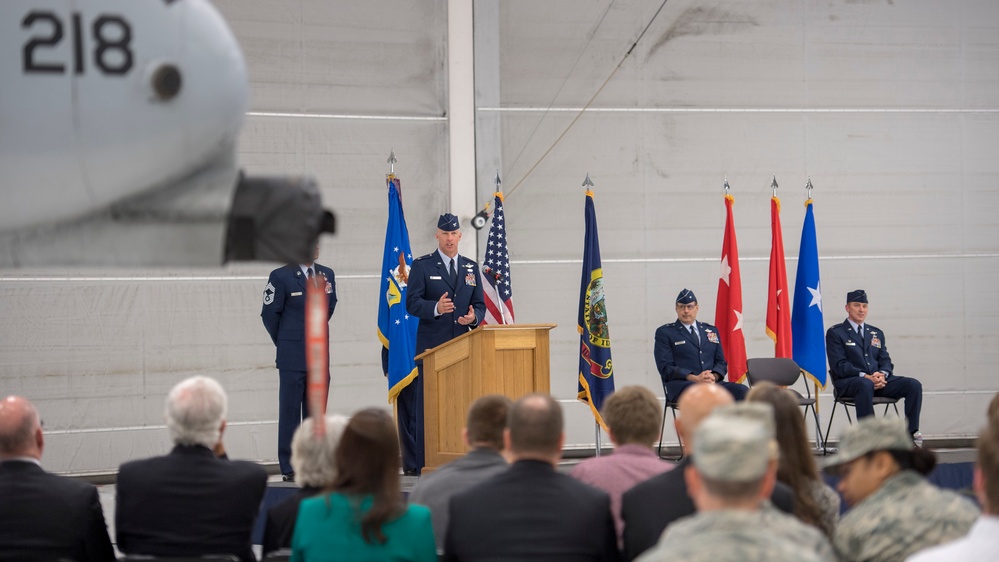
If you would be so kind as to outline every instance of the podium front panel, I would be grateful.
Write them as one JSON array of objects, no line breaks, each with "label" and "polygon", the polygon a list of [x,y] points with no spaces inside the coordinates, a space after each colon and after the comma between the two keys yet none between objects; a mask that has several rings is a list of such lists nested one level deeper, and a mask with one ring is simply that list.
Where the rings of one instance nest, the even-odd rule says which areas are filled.
[{"label": "podium front panel", "polygon": [[463,456],[467,451],[461,436],[469,407],[476,398],[489,394],[501,394],[515,400],[530,392],[550,392],[549,373],[549,349],[548,332],[554,325],[508,325],[480,327],[422,354],[424,385],[424,408],[426,467],[427,471]]}]

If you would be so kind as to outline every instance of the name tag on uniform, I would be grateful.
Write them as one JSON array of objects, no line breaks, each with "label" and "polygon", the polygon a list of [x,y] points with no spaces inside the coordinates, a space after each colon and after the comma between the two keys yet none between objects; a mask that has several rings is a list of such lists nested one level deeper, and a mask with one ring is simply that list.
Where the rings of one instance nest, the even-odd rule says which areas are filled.
[{"label": "name tag on uniform", "polygon": [[848,340],[845,342],[845,346],[856,346],[856,343],[852,341]]},{"label": "name tag on uniform", "polygon": [[294,292],[290,293],[290,296],[294,297],[297,296],[302,296],[303,293],[301,292]]},{"label": "name tag on uniform", "polygon": [[674,346],[682,345],[686,343],[685,341],[676,341],[678,342],[674,342]]},{"label": "name tag on uniform", "polygon": [[435,276],[431,275],[429,278],[432,280],[440,280],[443,278],[440,276]]}]

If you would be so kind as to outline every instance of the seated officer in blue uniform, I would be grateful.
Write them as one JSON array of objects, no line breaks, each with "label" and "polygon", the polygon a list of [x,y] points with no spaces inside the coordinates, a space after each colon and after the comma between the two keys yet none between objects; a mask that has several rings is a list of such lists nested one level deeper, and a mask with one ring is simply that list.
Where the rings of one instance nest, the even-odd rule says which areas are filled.
[{"label": "seated officer in blue uniform", "polygon": [[[440,215],[435,237],[439,246],[437,251],[414,260],[409,275],[406,307],[408,312],[420,318],[416,339],[416,351],[418,355],[475,328],[484,318],[485,306],[482,289],[479,283],[479,266],[474,260],[458,255],[458,243],[461,238],[458,218],[451,213]],[[418,364],[420,376],[401,390],[397,401],[400,436],[403,452],[403,468],[405,474],[418,474],[424,465],[423,388],[423,366],[420,360]]]},{"label": "seated officer in blue uniform", "polygon": [[868,298],[865,290],[856,290],[848,292],[846,307],[848,318],[842,323],[829,328],[826,335],[826,345],[828,361],[836,394],[841,397],[854,399],[858,418],[874,415],[873,399],[876,395],[904,400],[904,410],[908,423],[908,430],[916,444],[922,446],[922,436],[919,427],[922,393],[921,383],[916,379],[894,375],[892,362],[888,352],[885,335],[879,328],[865,323],[868,307]]},{"label": "seated officer in blue uniform", "polygon": [[314,262],[319,256],[319,247],[317,243],[312,262],[305,264],[291,264],[272,270],[264,291],[261,315],[263,323],[276,347],[276,365],[279,371],[278,454],[279,465],[285,481],[294,481],[294,474],[291,462],[291,444],[293,436],[302,419],[308,418],[306,349],[305,342],[305,322],[306,280],[316,275],[325,279],[325,291],[328,297],[327,321],[332,317],[337,301],[334,270]]},{"label": "seated officer in blue uniform", "polygon": [[683,289],[678,296],[676,302],[677,321],[659,327],[655,334],[654,357],[670,400],[677,400],[685,388],[694,383],[720,384],[737,400],[743,400],[748,390],[744,385],[725,381],[727,367],[717,328],[709,324],[695,321],[699,309],[695,295],[689,289]]}]

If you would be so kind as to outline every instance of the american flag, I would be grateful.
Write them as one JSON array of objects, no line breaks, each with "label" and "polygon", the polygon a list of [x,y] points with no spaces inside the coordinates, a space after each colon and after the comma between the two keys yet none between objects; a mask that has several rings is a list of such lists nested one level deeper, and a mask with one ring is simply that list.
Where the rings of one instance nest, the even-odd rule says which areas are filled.
[{"label": "american flag", "polygon": [[514,318],[510,264],[506,232],[502,193],[498,191],[494,194],[494,211],[488,237],[484,263],[480,273],[486,309],[484,324],[514,324]]}]

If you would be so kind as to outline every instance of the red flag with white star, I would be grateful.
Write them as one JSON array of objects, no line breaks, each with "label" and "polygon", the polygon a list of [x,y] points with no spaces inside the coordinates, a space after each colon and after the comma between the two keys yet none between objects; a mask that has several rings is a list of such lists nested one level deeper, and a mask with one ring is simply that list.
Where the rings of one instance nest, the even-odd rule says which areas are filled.
[{"label": "red flag with white star", "polygon": [[725,194],[725,202],[727,214],[721,258],[721,268],[716,301],[715,324],[721,335],[721,343],[728,366],[728,380],[737,383],[742,382],[747,371],[747,355],[744,334],[742,328],[742,313],[743,309],[741,279],[737,242],[733,214],[734,197]]},{"label": "red flag with white star", "polygon": [[780,199],[773,195],[771,205],[772,227],[772,247],[770,261],[766,331],[768,336],[775,342],[775,357],[782,358],[792,358],[792,334],[786,270],[780,218]]}]

